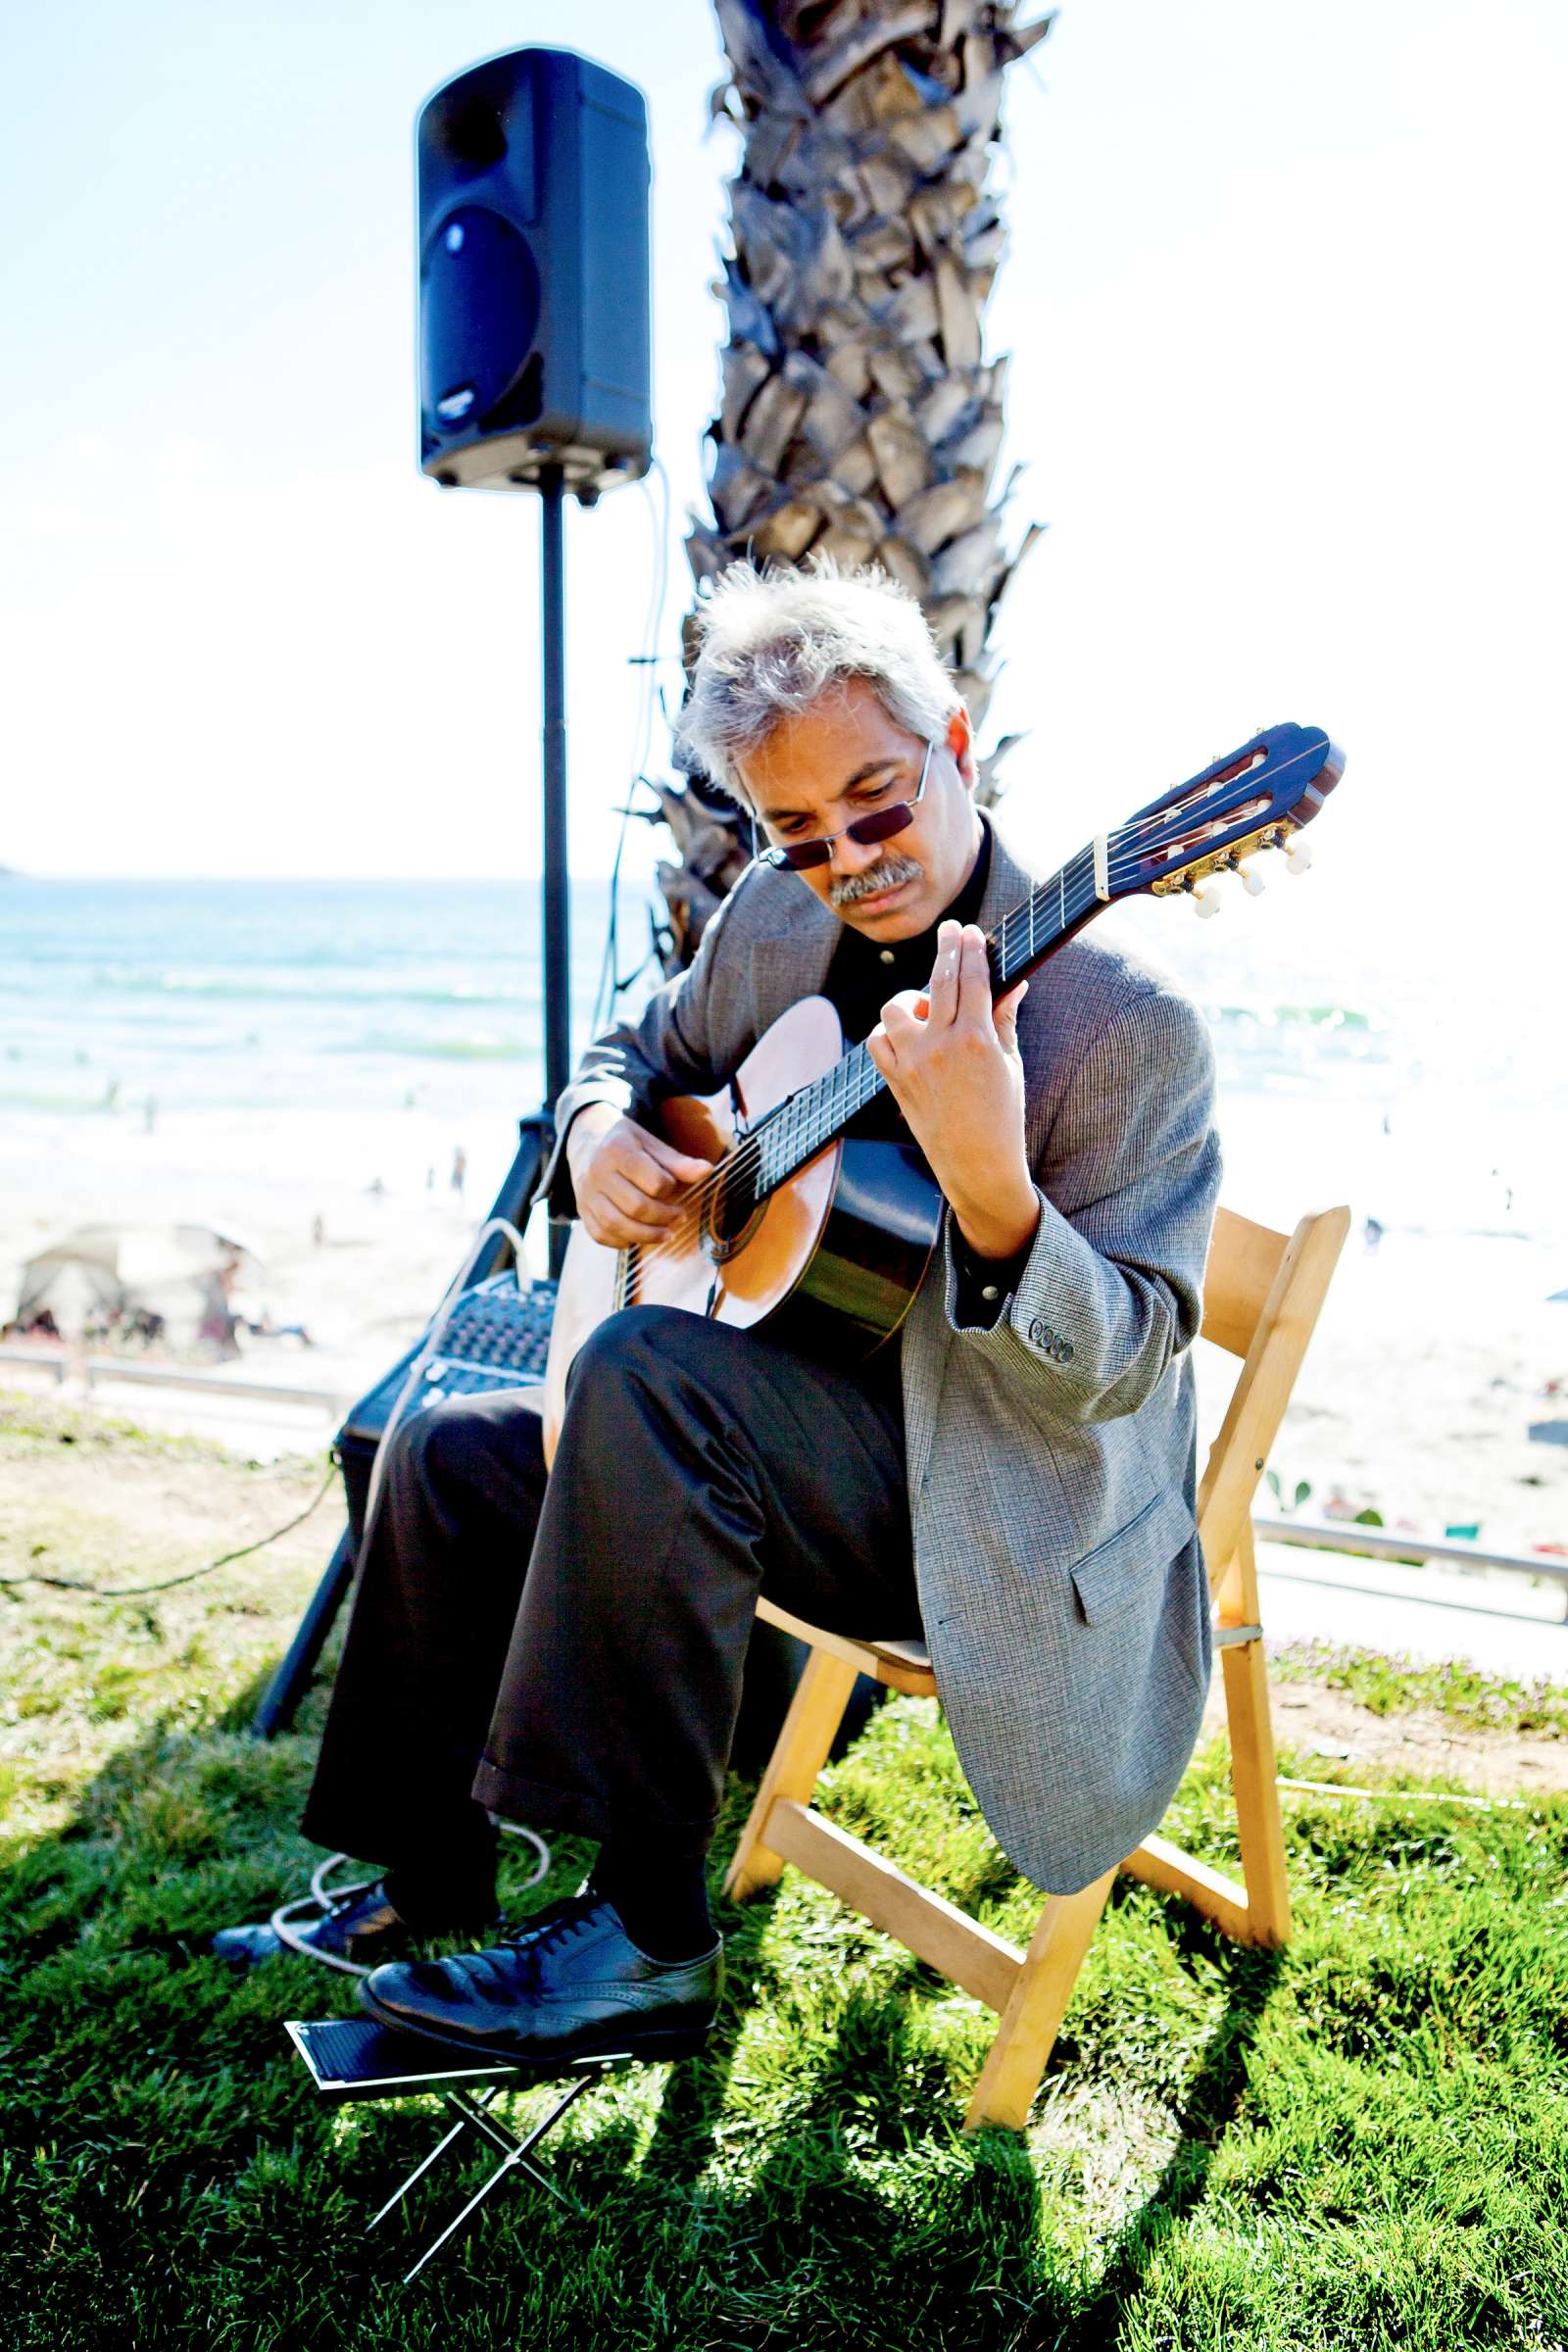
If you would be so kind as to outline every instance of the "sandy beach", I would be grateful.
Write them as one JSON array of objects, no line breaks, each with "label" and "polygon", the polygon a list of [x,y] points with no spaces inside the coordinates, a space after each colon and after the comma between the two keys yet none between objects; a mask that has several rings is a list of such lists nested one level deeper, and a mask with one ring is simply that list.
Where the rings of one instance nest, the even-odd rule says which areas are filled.
[{"label": "sandy beach", "polygon": [[[0,1146],[0,1298],[9,1297],[24,1258],[77,1224],[103,1219],[222,1218],[255,1241],[266,1266],[253,1291],[278,1324],[302,1322],[314,1341],[254,1337],[213,1378],[294,1386],[349,1400],[373,1383],[423,1330],[511,1160],[514,1122],[493,1110],[462,1123],[413,1108],[390,1112],[172,1112],[149,1133],[135,1111],[13,1122]],[[1568,1304],[1547,1302],[1564,1272],[1559,1252],[1507,1230],[1463,1234],[1405,1227],[1361,1164],[1342,1190],[1357,1219],[1272,1464],[1288,1499],[1307,1481],[1307,1515],[1376,1506],[1388,1524],[1432,1537],[1474,1527],[1487,1547],[1517,1550],[1568,1542],[1568,1446],[1551,1439],[1568,1435]],[[1227,1202],[1279,1226],[1332,1198],[1330,1164],[1314,1166],[1305,1119],[1244,1099],[1226,1105]],[[216,1414],[212,1399],[136,1392],[136,1409],[147,1419],[224,1432],[241,1451],[323,1444],[336,1420],[331,1404],[286,1420],[269,1445],[266,1416],[252,1401]],[[1199,1345],[1200,1390],[1210,1428],[1222,1408],[1230,1365]],[[468,1161],[462,1199],[449,1183],[457,1144]],[[1385,1233],[1368,1248],[1363,1220],[1374,1200]],[[536,1229],[529,1243],[542,1271],[543,1235]]]},{"label": "sandy beach", "polygon": [[[515,1124],[494,1113],[455,1126],[415,1110],[368,1116],[328,1110],[282,1114],[249,1111],[167,1114],[149,1133],[138,1114],[33,1121],[0,1145],[0,1300],[10,1300],[25,1257],[78,1226],[109,1219],[139,1223],[220,1220],[257,1247],[264,1270],[248,1285],[248,1297],[281,1326],[302,1323],[312,1339],[242,1337],[242,1355],[223,1364],[186,1356],[192,1367],[222,1377],[356,1395],[371,1384],[418,1335],[460,1264],[511,1160]],[[467,1158],[462,1195],[450,1183],[454,1152],[460,1143]]]}]

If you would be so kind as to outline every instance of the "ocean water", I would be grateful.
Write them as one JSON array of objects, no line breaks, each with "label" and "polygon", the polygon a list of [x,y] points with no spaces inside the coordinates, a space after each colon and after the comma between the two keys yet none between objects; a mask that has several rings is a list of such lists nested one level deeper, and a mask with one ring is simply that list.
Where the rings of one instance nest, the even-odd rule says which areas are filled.
[{"label": "ocean water", "polygon": [[[119,1107],[170,1112],[312,1109],[384,1110],[410,1102],[442,1113],[536,1106],[542,1084],[542,977],[537,885],[493,882],[72,881],[14,879],[0,884],[0,1112],[86,1113],[103,1109],[112,1090]],[[574,895],[574,1034],[586,1036],[598,981],[610,893],[605,883],[588,883]],[[633,962],[647,944],[647,916],[634,929]]]},{"label": "ocean water", "polygon": [[[415,1110],[431,1133],[504,1122],[536,1105],[544,1084],[538,885],[507,881],[76,881],[0,877],[0,1122],[60,1147],[113,1109],[119,1126],[227,1119],[259,1132],[285,1114],[329,1112],[368,1123]],[[1315,955],[1299,939],[1235,923],[1220,945],[1173,909],[1141,903],[1114,915],[1173,966],[1204,1006],[1217,1050],[1228,1170],[1260,1213],[1284,1216],[1309,1200],[1346,1199],[1388,1230],[1512,1237],[1557,1248],[1568,1236],[1562,1170],[1568,1121],[1561,1058],[1547,1025],[1534,1041],[1493,1004],[1403,958]],[[590,880],[573,894],[573,1039],[590,1035],[609,908],[608,884]],[[621,892],[619,969],[624,976],[648,950],[652,893],[641,883]]]}]

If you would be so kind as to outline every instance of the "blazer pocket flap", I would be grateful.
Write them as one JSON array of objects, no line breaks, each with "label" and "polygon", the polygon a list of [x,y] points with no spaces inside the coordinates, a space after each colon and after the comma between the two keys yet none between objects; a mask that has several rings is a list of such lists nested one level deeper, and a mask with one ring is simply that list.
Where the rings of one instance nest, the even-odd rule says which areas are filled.
[{"label": "blazer pocket flap", "polygon": [[1130,1604],[1147,1586],[1152,1572],[1164,1566],[1188,1544],[1197,1530],[1193,1512],[1181,1489],[1171,1488],[1154,1496],[1132,1520],[1074,1563],[1070,1572],[1084,1621],[1097,1625]]}]

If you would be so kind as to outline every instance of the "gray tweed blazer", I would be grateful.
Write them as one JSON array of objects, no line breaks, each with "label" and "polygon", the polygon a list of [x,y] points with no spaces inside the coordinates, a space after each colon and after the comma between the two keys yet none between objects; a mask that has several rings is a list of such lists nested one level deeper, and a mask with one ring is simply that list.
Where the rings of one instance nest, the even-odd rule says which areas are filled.
[{"label": "gray tweed blazer", "polygon": [[[1026,1082],[1027,1145],[1043,1214],[1025,1268],[993,1328],[960,1326],[950,1222],[903,1330],[902,1372],[916,1582],[932,1663],[960,1761],[988,1824],[1014,1865],[1043,1889],[1074,1892],[1129,1854],[1159,1823],[1196,1741],[1211,1664],[1207,1586],[1195,1522],[1195,1396],[1190,1346],[1200,1324],[1202,1276],[1220,1178],[1210,1042],[1200,1011],[1159,967],[1097,927],[1067,944],[1034,975],[1017,1026]],[[656,993],[638,1022],[610,1032],[589,1050],[558,1108],[558,1135],[591,1100],[646,1116],[662,1094],[716,1092],[781,1011],[823,987],[841,923],[797,877],[754,864],[710,922],[691,969]],[[997,837],[979,920],[989,932],[1028,893],[1033,879]],[[559,1214],[574,1206],[561,1146],[540,1185]]]}]

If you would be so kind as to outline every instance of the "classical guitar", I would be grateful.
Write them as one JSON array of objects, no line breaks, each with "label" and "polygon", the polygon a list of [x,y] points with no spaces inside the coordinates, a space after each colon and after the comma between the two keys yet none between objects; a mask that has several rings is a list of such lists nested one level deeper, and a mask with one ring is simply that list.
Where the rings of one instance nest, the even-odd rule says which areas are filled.
[{"label": "classical guitar", "polygon": [[[711,1162],[711,1173],[685,1192],[676,1221],[652,1243],[615,1250],[574,1228],[563,1269],[546,1376],[545,1447],[552,1458],[563,1412],[567,1370],[588,1336],[607,1315],[631,1304],[670,1304],[744,1328],[768,1321],[782,1336],[860,1360],[896,1331],[909,1307],[939,1237],[944,1200],[915,1145],[846,1138],[843,1130],[885,1086],[862,1043],[846,1054],[837,1013],[824,997],[803,999],[770,1026],[719,1097],[670,1099],[660,1106],[660,1131],[679,1150]],[[1250,891],[1262,887],[1246,857],[1289,845],[1292,871],[1309,863],[1308,844],[1296,840],[1343,773],[1344,757],[1322,731],[1288,724],[1266,730],[1089,844],[1011,911],[987,941],[994,996],[1031,972],[1107,906],[1137,894],[1195,894],[1200,915],[1216,911],[1222,871],[1239,871]]]}]

